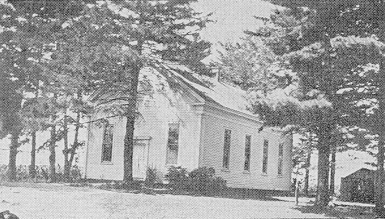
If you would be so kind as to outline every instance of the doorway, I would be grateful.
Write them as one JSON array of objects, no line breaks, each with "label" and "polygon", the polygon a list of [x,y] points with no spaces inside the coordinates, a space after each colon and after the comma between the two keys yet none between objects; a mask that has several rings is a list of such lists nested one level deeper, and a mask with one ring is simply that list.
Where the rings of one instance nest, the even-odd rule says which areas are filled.
[{"label": "doorway", "polygon": [[149,139],[141,139],[137,138],[134,140],[133,155],[133,177],[137,179],[145,179],[146,175],[147,165],[147,159],[148,151]]}]

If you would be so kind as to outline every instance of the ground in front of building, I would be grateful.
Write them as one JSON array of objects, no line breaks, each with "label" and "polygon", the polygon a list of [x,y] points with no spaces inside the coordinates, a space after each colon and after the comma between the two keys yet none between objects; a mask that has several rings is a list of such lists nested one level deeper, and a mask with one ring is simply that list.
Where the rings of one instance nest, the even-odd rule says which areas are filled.
[{"label": "ground in front of building", "polygon": [[0,212],[8,210],[21,218],[27,218],[31,219],[38,218],[83,218],[98,218],[102,219],[119,218],[201,218],[375,218],[369,209],[349,207],[335,207],[331,209],[320,211],[311,206],[311,198],[299,198],[299,206],[295,206],[293,197],[284,197],[268,196],[255,199],[245,199],[197,196],[164,194],[150,194],[115,191],[108,191],[90,187],[73,187],[68,185],[58,184],[23,183],[0,184]]}]

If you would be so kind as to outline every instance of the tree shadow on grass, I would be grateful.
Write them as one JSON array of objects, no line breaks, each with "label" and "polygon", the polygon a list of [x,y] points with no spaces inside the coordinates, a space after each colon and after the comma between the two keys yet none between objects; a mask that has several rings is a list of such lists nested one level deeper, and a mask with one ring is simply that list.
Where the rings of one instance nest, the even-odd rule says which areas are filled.
[{"label": "tree shadow on grass", "polygon": [[283,195],[278,193],[270,191],[259,190],[239,189],[225,189],[225,190],[215,195],[214,193],[213,197],[223,198],[236,199],[251,200],[272,201],[277,201],[286,202],[285,200],[281,200],[273,197],[275,195]]},{"label": "tree shadow on grass", "polygon": [[275,198],[272,196],[286,196],[291,194],[287,192],[276,191],[262,190],[253,189],[233,188],[227,188],[220,190],[212,191],[208,190],[202,191],[180,190],[176,190],[162,184],[160,184],[150,188],[146,187],[139,181],[137,182],[135,181],[129,185],[126,185],[119,182],[109,183],[104,183],[96,188],[118,192],[132,193],[137,194],[160,195],[181,195],[197,197],[203,197],[224,198],[233,199],[252,200],[269,201],[273,201],[288,202],[288,201]]},{"label": "tree shadow on grass", "polygon": [[341,218],[345,218],[364,219],[371,219],[375,218],[375,215],[370,208],[366,207],[350,206],[343,206],[327,207],[323,208],[316,206],[298,206],[293,208],[303,213],[307,213],[320,214],[324,215],[328,217]]},{"label": "tree shadow on grass", "polygon": [[182,195],[196,197],[202,197],[223,198],[234,199],[249,200],[272,201],[288,202],[284,200],[272,197],[277,194],[269,191],[257,190],[230,189],[226,189],[222,191],[216,192],[212,192],[186,191],[182,190],[160,189],[152,189],[146,188],[146,189],[127,191],[128,192],[139,194],[139,193],[143,194],[156,195],[166,195],[164,194],[173,195]]}]

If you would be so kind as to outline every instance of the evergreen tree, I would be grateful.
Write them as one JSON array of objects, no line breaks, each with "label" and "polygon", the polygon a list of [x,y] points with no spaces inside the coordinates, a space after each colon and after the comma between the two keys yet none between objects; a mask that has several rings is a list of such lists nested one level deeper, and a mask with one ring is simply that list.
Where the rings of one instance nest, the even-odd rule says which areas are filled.
[{"label": "evergreen tree", "polygon": [[[47,11],[21,6],[25,1],[9,1],[12,3],[16,3],[13,8],[11,4],[1,3],[0,5],[3,18],[0,22],[0,27],[2,28],[1,37],[1,59],[4,66],[4,77],[8,79],[3,82],[11,81],[12,86],[2,86],[2,88],[9,90],[2,93],[13,92],[19,94],[17,99],[15,94],[7,96],[15,101],[19,101],[16,109],[16,104],[6,106],[13,114],[14,119],[13,124],[18,127],[17,132],[14,130],[12,136],[12,144],[10,152],[9,170],[11,179],[15,179],[15,168],[17,149],[17,140],[22,130],[26,133],[30,132],[33,138],[32,143],[34,148],[36,143],[35,138],[37,129],[33,126],[39,123],[35,114],[38,115],[36,111],[40,107],[31,107],[38,103],[38,96],[31,99],[28,95],[38,94],[40,82],[47,86],[47,79],[42,73],[41,65],[45,55],[51,50],[50,45],[52,38],[47,37],[54,30],[55,26],[53,20],[45,15]],[[54,123],[52,123],[51,152],[53,153],[50,158],[52,177],[55,176],[54,166],[55,164],[54,153],[56,138],[54,132]],[[31,158],[31,171],[34,166],[34,153],[35,149],[32,149]],[[51,122],[53,122],[55,115],[51,115]],[[48,110],[42,108],[43,114]],[[52,113],[54,113],[53,108],[49,107]],[[37,0],[31,3],[38,3]],[[46,99],[50,98],[46,96]]]},{"label": "evergreen tree", "polygon": [[[138,0],[134,1],[99,2],[92,5],[83,5],[83,9],[79,16],[71,18],[61,16],[57,21],[60,30],[53,36],[58,46],[51,56],[52,60],[46,66],[47,71],[56,72],[52,75],[63,75],[70,80],[75,79],[75,87],[82,87],[82,92],[96,92],[102,95],[94,95],[101,106],[106,104],[115,103],[109,113],[117,114],[126,118],[126,134],[124,142],[124,182],[132,181],[133,136],[138,94],[139,74],[143,68],[153,68],[166,75],[171,80],[175,80],[167,74],[168,63],[175,63],[187,66],[198,73],[209,73],[208,69],[200,61],[208,55],[210,44],[200,39],[197,31],[205,25],[208,20],[192,10],[188,5],[189,1],[159,1]],[[105,94],[116,93],[107,99]]]},{"label": "evergreen tree", "polygon": [[[357,67],[366,64],[366,60],[354,59],[346,54],[353,54],[357,57],[378,57],[378,50],[370,50],[376,47],[375,40],[355,38],[346,38],[340,37],[332,38],[321,29],[316,21],[319,15],[310,10],[302,8],[295,8],[276,12],[271,18],[272,28],[263,28],[255,32],[249,32],[249,34],[265,38],[267,43],[275,53],[283,58],[283,64],[288,66],[298,76],[298,92],[293,96],[284,98],[275,96],[265,100],[256,100],[253,108],[254,112],[261,114],[267,125],[273,125],[284,126],[290,124],[295,124],[305,128],[316,135],[318,140],[317,147],[319,156],[318,165],[318,179],[316,205],[326,206],[329,200],[329,156],[336,137],[342,127],[351,127],[361,123],[361,118],[365,117],[366,111],[370,106],[363,104],[358,106],[356,101],[360,101],[359,90],[368,85],[363,83],[358,76]],[[353,47],[354,52],[346,49],[347,45],[359,41],[365,44],[365,49]]]},{"label": "evergreen tree", "polygon": [[273,90],[279,87],[279,83],[281,78],[278,71],[273,68],[276,61],[276,57],[268,47],[259,39],[254,37],[249,36],[244,38],[241,43],[234,44],[232,43],[221,44],[225,51],[226,52],[220,53],[220,62],[217,64],[220,71],[220,79],[224,80],[239,86],[244,90],[257,92],[260,96],[265,96]]},{"label": "evergreen tree", "polygon": [[1,94],[0,113],[2,138],[9,134],[11,135],[11,140],[8,169],[8,177],[11,181],[16,179],[16,161],[17,149],[20,145],[18,140],[21,134],[23,128],[22,121],[20,114],[26,90],[31,86],[31,80],[34,74],[35,64],[29,60],[36,58],[37,54],[29,45],[28,37],[31,35],[36,25],[27,21],[23,15],[7,4],[0,3],[0,11],[3,17],[0,22],[0,26],[1,30],[0,35],[1,44],[0,49],[1,77],[0,96]]},{"label": "evergreen tree", "polygon": [[6,68],[2,68],[2,72],[0,74],[0,126],[0,137],[4,137],[9,134],[11,139],[11,143],[9,151],[9,159],[7,175],[8,175],[8,179],[12,181],[16,179],[16,160],[17,150],[19,146],[19,136],[21,132],[21,128],[20,119],[18,113],[21,108],[22,95],[16,91],[20,88],[18,82],[12,81],[4,71],[6,71]]},{"label": "evergreen tree", "polygon": [[31,158],[29,168],[29,174],[31,178],[35,178],[36,176],[36,153],[37,149],[36,138],[36,133],[42,129],[41,117],[36,109],[36,105],[38,100],[38,90],[36,90],[35,95],[34,97],[29,99],[27,97],[23,105],[21,111],[21,115],[23,123],[24,132],[25,134],[30,136],[31,138]]},{"label": "evergreen tree", "polygon": [[[385,11],[385,1],[375,1],[355,0],[349,1],[345,0],[331,1],[315,1],[293,0],[288,1],[276,0],[270,0],[274,3],[289,7],[306,7],[317,12],[318,15],[315,23],[318,28],[318,32],[323,32],[332,38],[338,36],[348,37],[350,35],[365,37],[377,36],[368,40],[362,41],[350,41],[344,47],[359,53],[359,55],[350,53],[347,57],[354,60],[366,61],[367,64],[376,64],[380,67],[376,73],[365,74],[366,88],[371,88],[369,92],[361,93],[361,97],[366,100],[373,103],[375,109],[371,114],[372,119],[365,120],[361,125],[369,130],[374,134],[378,136],[378,141],[376,189],[376,206],[375,211],[380,217],[385,215],[383,191],[384,179],[384,143],[385,129],[383,125],[385,121],[382,115],[385,109],[384,93],[385,89],[383,81],[384,79],[384,58],[381,51],[383,46],[378,41],[384,42],[385,38],[384,30],[385,26],[385,18],[383,15]],[[362,52],[367,50],[368,42],[377,40],[376,43],[369,43],[372,50],[378,53],[371,56]]]},{"label": "evergreen tree", "polygon": [[[31,173],[33,173],[36,142],[36,131],[50,129],[51,136],[44,146],[48,146],[50,150],[50,181],[54,182],[56,175],[56,158],[55,149],[59,140],[64,139],[66,145],[63,151],[65,157],[64,174],[67,179],[72,162],[76,153],[76,149],[83,144],[78,138],[80,125],[80,118],[84,113],[82,96],[81,75],[76,78],[58,69],[52,68],[53,60],[49,55],[60,49],[56,36],[62,29],[60,22],[79,16],[85,3],[89,3],[94,1],[72,1],[68,0],[50,1],[41,0],[35,1],[15,1],[9,0],[15,8],[7,12],[15,14],[15,16],[10,16],[8,20],[14,22],[15,29],[12,40],[16,48],[23,46],[34,53],[33,55],[29,54],[24,56],[27,60],[22,67],[25,71],[21,75],[26,79],[22,89],[26,93],[36,93],[35,98],[26,98],[24,102],[21,115],[24,121],[24,130],[31,133],[32,137],[31,166]],[[68,149],[68,121],[73,121],[75,124],[75,133],[74,144]],[[68,116],[63,116],[67,111],[68,106],[74,111],[77,117],[73,119]]]}]

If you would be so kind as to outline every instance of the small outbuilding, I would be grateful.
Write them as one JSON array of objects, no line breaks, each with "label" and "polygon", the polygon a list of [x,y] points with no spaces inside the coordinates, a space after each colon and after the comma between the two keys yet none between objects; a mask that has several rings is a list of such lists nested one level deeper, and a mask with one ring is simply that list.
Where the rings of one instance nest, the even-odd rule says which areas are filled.
[{"label": "small outbuilding", "polygon": [[344,201],[353,202],[370,203],[374,202],[374,190],[375,170],[371,170],[366,168],[362,168],[345,177],[341,177],[341,188],[340,186],[341,200]]}]

